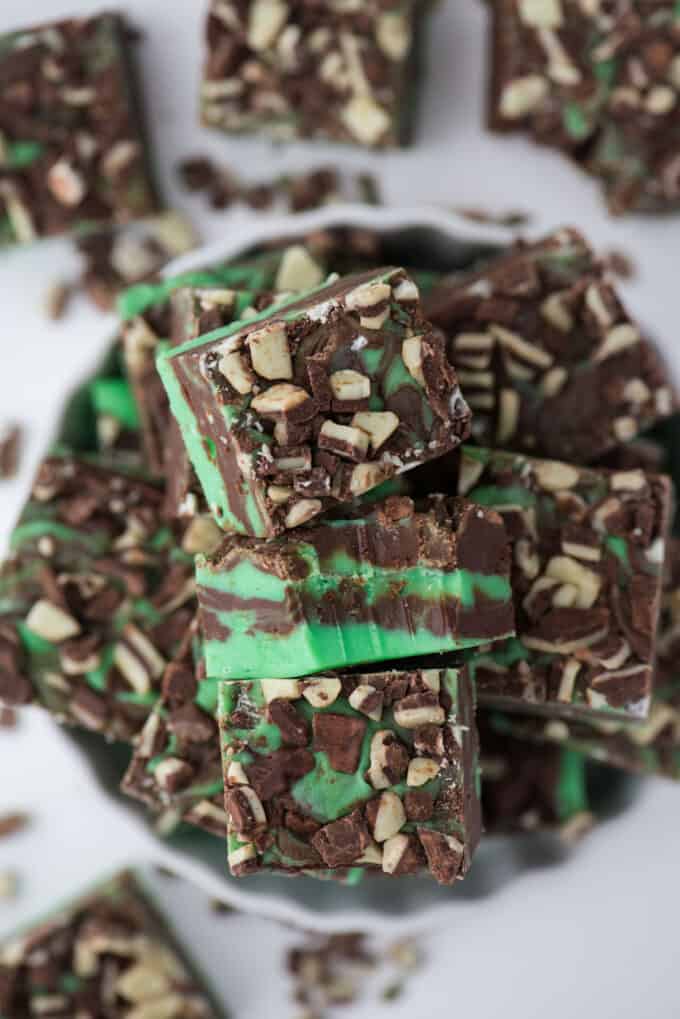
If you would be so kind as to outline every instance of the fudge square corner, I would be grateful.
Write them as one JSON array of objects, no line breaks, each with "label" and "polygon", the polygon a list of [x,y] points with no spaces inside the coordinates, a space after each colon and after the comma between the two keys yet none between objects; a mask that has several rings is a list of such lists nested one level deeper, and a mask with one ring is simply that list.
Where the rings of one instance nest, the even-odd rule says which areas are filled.
[{"label": "fudge square corner", "polygon": [[228,830],[228,855],[231,872],[238,877],[262,871],[318,875],[352,869],[396,876],[425,873],[448,886],[466,874],[480,835],[477,733],[474,720],[474,689],[465,667],[315,676],[292,680],[231,681],[220,684],[220,717]]},{"label": "fudge square corner", "polygon": [[158,366],[187,449],[213,515],[224,529],[258,537],[271,537],[301,525],[328,508],[364,495],[386,480],[455,448],[469,433],[470,412],[460,392],[455,371],[447,357],[443,334],[431,328],[421,314],[418,288],[402,269],[391,268],[342,278],[272,308],[244,323],[236,323],[159,353]]}]

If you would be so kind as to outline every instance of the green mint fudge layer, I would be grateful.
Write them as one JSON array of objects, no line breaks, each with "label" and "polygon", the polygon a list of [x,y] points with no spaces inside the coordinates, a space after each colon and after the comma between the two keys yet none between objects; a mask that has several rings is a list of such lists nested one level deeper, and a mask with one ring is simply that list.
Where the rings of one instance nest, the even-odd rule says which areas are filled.
[{"label": "green mint fudge layer", "polygon": [[493,714],[493,725],[498,731],[523,738],[558,744],[566,748],[576,750],[594,760],[633,772],[662,775],[680,781],[680,671],[678,664],[680,653],[680,542],[674,538],[669,544],[657,644],[657,654],[651,704],[648,718],[643,723],[629,724],[613,721],[587,722],[580,720],[544,720],[522,716]]},{"label": "green mint fudge layer", "polygon": [[363,495],[385,480],[456,447],[468,433],[470,413],[460,393],[454,369],[446,357],[442,335],[431,329],[420,313],[418,288],[401,269],[389,269],[348,277],[273,308],[244,324],[236,323],[160,353],[158,367],[190,457],[213,515],[225,530],[267,538],[305,523],[328,507]]},{"label": "green mint fudge layer", "polygon": [[103,461],[64,453],[48,457],[39,469],[30,498],[11,537],[11,555],[0,573],[0,700],[7,703],[39,702],[61,721],[85,727],[113,739],[129,740],[138,732],[156,700],[164,667],[182,640],[196,611],[193,554],[214,544],[216,526],[210,521],[197,518],[182,534],[165,524],[161,513],[163,489],[147,479],[110,468]]},{"label": "green mint fudge layer", "polygon": [[643,720],[649,712],[671,495],[670,481],[667,477],[636,470],[611,470],[574,467],[569,464],[467,446],[446,461],[451,480],[446,488],[502,515],[512,546],[512,589],[515,602],[517,637],[474,655],[471,665],[481,704],[566,717]]},{"label": "green mint fudge layer", "polygon": [[74,901],[59,907],[53,914],[12,939],[0,944],[0,1016],[15,1019],[31,1016],[50,1016],[77,1019],[99,1016],[109,1019],[225,1019],[224,1014],[199,978],[134,873],[125,870]]},{"label": "green mint fudge layer", "polygon": [[431,498],[418,510],[410,498],[392,496],[364,516],[331,519],[270,541],[229,536],[211,557],[197,556],[197,586],[208,676],[222,678],[289,677],[353,665],[471,647],[514,634],[512,595],[508,578],[510,563],[505,531],[499,514],[461,499]]},{"label": "green mint fudge layer", "polygon": [[451,884],[465,875],[480,835],[479,793],[473,687],[465,668],[310,676],[302,679],[235,681],[220,684],[220,728],[224,766],[225,802],[229,820],[228,855],[231,872],[238,877],[267,869],[293,874],[357,867],[397,876],[425,871],[442,884]]}]

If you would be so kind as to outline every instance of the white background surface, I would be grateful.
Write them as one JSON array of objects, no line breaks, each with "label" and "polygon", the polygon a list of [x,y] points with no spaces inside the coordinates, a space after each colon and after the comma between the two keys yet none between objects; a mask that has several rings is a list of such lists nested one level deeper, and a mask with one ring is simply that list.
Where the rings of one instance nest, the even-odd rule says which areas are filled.
[{"label": "white background surface", "polygon": [[[554,154],[533,148],[521,139],[497,139],[482,130],[485,13],[477,0],[445,0],[432,22],[422,124],[417,150],[383,156],[340,150],[331,153],[301,146],[279,151],[260,141],[229,141],[199,130],[195,115],[203,3],[137,0],[121,4],[145,32],[142,52],[151,117],[165,185],[170,198],[194,213],[207,241],[247,229],[248,213],[208,216],[198,199],[187,200],[177,189],[173,168],[178,157],[209,151],[254,180],[330,161],[378,170],[390,204],[480,205],[500,210],[517,207],[534,211],[533,233],[567,222],[581,227],[600,248],[626,249],[638,263],[638,278],[624,287],[631,309],[649,325],[680,375],[677,347],[680,316],[680,219],[609,221],[595,187]],[[428,939],[429,966],[409,984],[409,994],[383,1011],[386,1016],[472,1016],[476,1019],[571,1019],[578,1014],[606,1019],[675,1019],[680,1013],[678,918],[680,914],[680,788],[650,780],[632,810],[595,832],[564,866],[528,873],[464,912],[453,906]],[[0,936],[122,862],[148,859],[149,841],[117,805],[101,797],[89,772],[44,714],[29,710],[17,732],[0,733],[0,812],[16,807],[29,810],[34,820],[29,831],[0,844],[0,870],[15,868],[22,876],[21,894],[14,904],[0,904]],[[35,464],[51,435],[66,392],[96,361],[112,332],[114,323],[78,303],[62,324],[46,323],[40,301],[52,280],[74,273],[76,264],[66,245],[50,244],[1,256],[0,281],[3,356],[0,369],[0,419],[17,419],[29,427],[21,478],[0,491],[0,529],[6,534],[20,506]],[[237,1019],[294,1014],[279,964],[292,935],[275,924],[240,916],[212,918],[204,895],[173,881],[159,886],[189,943],[221,988]],[[85,0],[0,0],[0,30],[47,18],[93,10]],[[374,999],[353,1014],[359,1018],[383,1014]],[[408,933],[412,922],[405,916],[401,931]]]}]

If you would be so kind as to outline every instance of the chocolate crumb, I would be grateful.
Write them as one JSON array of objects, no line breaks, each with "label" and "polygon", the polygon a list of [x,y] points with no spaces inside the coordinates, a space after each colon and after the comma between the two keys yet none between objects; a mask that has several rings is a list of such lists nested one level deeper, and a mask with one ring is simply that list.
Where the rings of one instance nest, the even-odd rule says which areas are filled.
[{"label": "chocolate crumb", "polygon": [[18,722],[17,713],[11,708],[0,705],[0,729],[12,729],[16,727]]},{"label": "chocolate crumb", "polygon": [[618,249],[613,249],[605,254],[604,261],[605,267],[618,277],[627,280],[635,278],[637,271],[634,260],[626,253]]},{"label": "chocolate crumb", "polygon": [[22,830],[28,825],[29,821],[28,815],[22,812],[14,812],[0,815],[0,838],[7,837]]},{"label": "chocolate crumb", "polygon": [[19,426],[11,424],[0,425],[0,479],[8,479],[12,478],[16,475],[19,464],[19,448],[21,440],[21,430]]},{"label": "chocolate crumb", "polygon": [[533,218],[529,212],[521,210],[510,210],[506,212],[496,213],[477,207],[454,207],[453,211],[463,218],[476,223],[498,226],[513,229],[528,226]]},{"label": "chocolate crumb", "polygon": [[51,284],[46,295],[45,302],[45,311],[48,319],[55,322],[61,320],[66,314],[70,300],[74,293],[74,286],[58,279]]}]

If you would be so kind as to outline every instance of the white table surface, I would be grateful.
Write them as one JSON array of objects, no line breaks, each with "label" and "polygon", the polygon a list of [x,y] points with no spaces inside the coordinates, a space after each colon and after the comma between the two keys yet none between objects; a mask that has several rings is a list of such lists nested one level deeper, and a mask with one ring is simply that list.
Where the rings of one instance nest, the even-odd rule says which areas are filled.
[{"label": "white table surface", "polygon": [[[622,287],[633,311],[649,326],[680,374],[680,220],[607,219],[596,188],[554,154],[533,148],[522,139],[500,140],[482,130],[485,11],[475,0],[444,0],[432,23],[421,132],[416,150],[384,156],[300,146],[277,150],[258,140],[226,140],[201,130],[195,123],[202,3],[138,0],[120,4],[144,31],[144,75],[164,182],[169,198],[192,213],[208,241],[230,231],[247,236],[249,213],[208,214],[199,199],[186,199],[172,170],[180,156],[209,151],[254,180],[326,162],[377,170],[390,204],[417,205],[423,196],[440,204],[529,209],[535,214],[532,233],[570,222],[581,227],[601,249],[626,249],[638,264],[638,277]],[[680,914],[680,789],[662,781],[649,781],[632,809],[595,832],[563,866],[529,871],[457,919],[455,912],[428,937],[429,965],[410,982],[406,997],[382,1009],[373,997],[351,1015],[432,1018],[472,1015],[476,1019],[571,1019],[578,1014],[599,1019],[675,1019],[680,1013],[677,919]],[[0,935],[4,935],[101,874],[148,857],[148,842],[115,803],[101,796],[90,772],[43,713],[31,709],[14,732],[0,732],[0,813],[15,807],[30,811],[34,822],[26,832],[0,843],[0,871],[13,868],[21,875],[21,893],[13,903],[0,903]],[[105,349],[115,323],[79,302],[61,324],[46,323],[40,300],[52,281],[75,271],[76,262],[67,245],[57,242],[1,256],[0,291],[4,356],[0,373],[0,418],[21,420],[28,428],[20,479],[1,485],[0,528],[6,535],[21,504],[32,472],[51,434],[65,395]],[[203,894],[180,882],[156,884],[192,949],[210,971],[236,1017],[293,1016],[280,963],[293,935],[276,924],[242,914],[214,918]],[[0,31],[41,19],[93,10],[88,0],[1,0]]]}]

